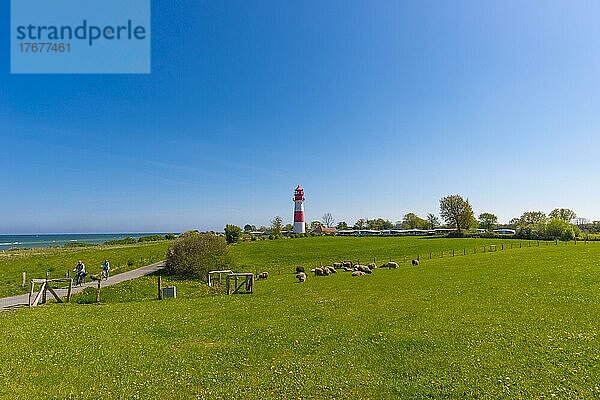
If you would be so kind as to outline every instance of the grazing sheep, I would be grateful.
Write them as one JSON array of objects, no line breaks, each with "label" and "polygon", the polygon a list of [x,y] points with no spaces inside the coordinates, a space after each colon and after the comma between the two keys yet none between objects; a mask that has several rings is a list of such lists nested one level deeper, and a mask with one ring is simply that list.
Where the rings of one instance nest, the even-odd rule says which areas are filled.
[{"label": "grazing sheep", "polygon": [[392,269],[391,268],[395,269],[399,267],[397,263],[392,261],[391,261],[386,264],[387,268],[388,268]]},{"label": "grazing sheep", "polygon": [[333,274],[337,272],[335,268],[331,266],[330,266],[325,267],[329,270],[330,274]]},{"label": "grazing sheep", "polygon": [[324,272],[322,268],[315,268],[314,270],[315,276],[323,276],[324,274]]},{"label": "grazing sheep", "polygon": [[371,270],[374,269],[378,268],[376,267],[378,266],[374,263],[371,263],[367,265]]},{"label": "grazing sheep", "polygon": [[369,267],[362,265],[356,265],[355,267],[355,271],[359,271],[364,273],[371,274],[372,272]]},{"label": "grazing sheep", "polygon": [[354,271],[353,268],[347,267],[345,267],[342,269],[346,272],[352,272]]},{"label": "grazing sheep", "polygon": [[307,275],[303,272],[301,272],[297,274],[296,277],[299,281],[301,283],[305,282],[307,278]]},{"label": "grazing sheep", "polygon": [[343,263],[339,262],[335,262],[334,264],[333,262],[333,266],[335,269],[339,269],[343,267]]},{"label": "grazing sheep", "polygon": [[418,266],[419,264],[419,260],[415,259],[413,259],[412,262],[412,266]]},{"label": "grazing sheep", "polygon": [[366,274],[362,271],[357,271],[359,270],[352,272],[352,276],[362,276]]},{"label": "grazing sheep", "polygon": [[330,271],[329,268],[325,267],[323,268],[321,268],[323,272],[323,276],[328,276],[330,275]]},{"label": "grazing sheep", "polygon": [[351,268],[355,265],[351,262],[353,261],[344,261],[343,264],[343,266],[348,268]]},{"label": "grazing sheep", "polygon": [[296,273],[298,274],[300,273],[304,273],[305,271],[304,267],[302,266],[297,266],[296,269]]},{"label": "grazing sheep", "polygon": [[259,274],[258,273],[257,279],[259,280],[263,280],[264,278],[264,280],[268,279],[269,275],[268,272],[263,272]]}]

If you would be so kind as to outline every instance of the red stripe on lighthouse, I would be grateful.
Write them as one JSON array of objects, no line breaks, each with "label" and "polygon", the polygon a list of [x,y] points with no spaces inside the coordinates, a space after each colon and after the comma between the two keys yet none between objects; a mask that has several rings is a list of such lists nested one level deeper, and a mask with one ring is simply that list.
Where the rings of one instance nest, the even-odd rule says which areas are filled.
[{"label": "red stripe on lighthouse", "polygon": [[294,222],[304,222],[304,211],[295,211],[294,214]]}]

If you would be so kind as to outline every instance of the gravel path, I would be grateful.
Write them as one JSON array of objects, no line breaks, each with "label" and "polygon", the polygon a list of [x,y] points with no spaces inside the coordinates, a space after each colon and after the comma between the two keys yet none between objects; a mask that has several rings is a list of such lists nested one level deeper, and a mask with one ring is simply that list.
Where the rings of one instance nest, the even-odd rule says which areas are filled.
[{"label": "gravel path", "polygon": [[[109,286],[126,281],[127,281],[151,274],[163,268],[164,268],[164,261],[156,263],[133,270],[117,274],[110,276],[108,280],[102,282],[102,286]],[[24,294],[11,297],[0,298],[0,311],[11,308],[23,306],[28,306],[29,298],[29,294]],[[89,287],[96,287],[97,283],[88,279],[86,283],[81,286],[73,287],[72,293],[78,293]],[[54,289],[62,296],[66,296],[67,289]],[[48,299],[54,299],[52,295],[48,292]]]}]

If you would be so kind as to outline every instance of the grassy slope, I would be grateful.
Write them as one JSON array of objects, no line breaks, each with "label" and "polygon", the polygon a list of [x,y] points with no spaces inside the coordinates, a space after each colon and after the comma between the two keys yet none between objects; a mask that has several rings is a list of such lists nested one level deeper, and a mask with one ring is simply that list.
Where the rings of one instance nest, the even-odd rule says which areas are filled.
[{"label": "grassy slope", "polygon": [[95,274],[100,272],[100,265],[105,257],[110,261],[113,274],[123,272],[164,259],[169,242],[164,241],[143,244],[112,246],[99,246],[69,249],[62,248],[40,249],[0,253],[0,297],[24,293],[29,289],[20,288],[22,271],[27,272],[27,279],[38,278],[43,278],[48,269],[51,273],[51,277],[64,277],[67,270],[73,270],[78,260],[82,260],[86,266],[89,273]]},{"label": "grassy slope", "polygon": [[[396,270],[377,270],[373,275],[357,278],[344,273],[308,280],[307,284],[293,284],[293,274],[274,274],[269,280],[258,282],[255,296],[190,296],[190,290],[200,295],[208,291],[192,283],[178,282],[179,300],[129,302],[106,305],[51,305],[41,308],[0,314],[2,359],[0,370],[0,398],[28,398],[37,395],[46,398],[221,398],[503,398],[528,397],[591,398],[600,396],[600,347],[597,322],[600,317],[600,244],[533,248],[424,261],[418,269],[406,266]],[[105,288],[104,298],[114,302],[130,300],[131,290],[151,299],[154,281],[145,277],[126,288]]]}]

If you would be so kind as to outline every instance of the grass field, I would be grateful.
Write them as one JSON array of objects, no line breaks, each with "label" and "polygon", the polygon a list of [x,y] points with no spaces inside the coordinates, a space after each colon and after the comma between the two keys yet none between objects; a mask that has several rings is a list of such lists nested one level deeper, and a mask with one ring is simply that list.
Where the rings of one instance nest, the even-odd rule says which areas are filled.
[{"label": "grass field", "polygon": [[[598,339],[600,308],[600,244],[554,245],[423,260],[420,267],[403,266],[396,270],[377,270],[371,275],[357,278],[341,272],[328,277],[310,277],[305,284],[297,284],[289,271],[297,262],[308,266],[320,259],[337,260],[350,252],[362,258],[373,252],[411,255],[416,238],[391,244],[378,238],[328,238],[325,243],[309,238],[300,258],[293,245],[306,239],[252,243],[236,246],[234,251],[239,261],[272,266],[270,279],[258,282],[255,295],[222,296],[195,282],[177,281],[179,299],[154,301],[155,278],[147,277],[103,290],[103,305],[54,305],[0,314],[2,361],[0,365],[0,398],[223,398],[375,398],[600,398],[600,343]],[[439,239],[431,244],[450,250],[467,242]],[[261,264],[279,256],[278,263]]]},{"label": "grass field", "polygon": [[312,237],[286,240],[269,240],[239,243],[232,247],[231,251],[240,270],[246,268],[251,271],[265,270],[271,273],[276,273],[293,270],[296,265],[303,265],[311,268],[318,266],[321,261],[325,265],[342,260],[361,261],[364,265],[372,262],[374,257],[379,265],[391,259],[400,262],[408,261],[419,256],[422,261],[431,258],[448,257],[454,253],[457,257],[466,254],[481,253],[490,250],[490,245],[495,245],[497,250],[501,249],[503,244],[506,250],[539,245],[543,247],[554,245],[554,242],[521,241],[508,239],[491,239],[469,238],[453,239],[437,237]]},{"label": "grass field", "polygon": [[90,274],[96,274],[100,272],[100,266],[105,257],[110,261],[113,274],[123,272],[164,259],[168,247],[171,242],[163,241],[140,244],[109,246],[104,245],[84,248],[53,248],[26,250],[0,253],[0,298],[23,293],[29,290],[27,286],[21,289],[22,275],[23,270],[27,273],[27,279],[38,278],[45,278],[46,271],[50,271],[51,277],[64,277],[67,270],[73,270],[78,260],[82,260]]}]

